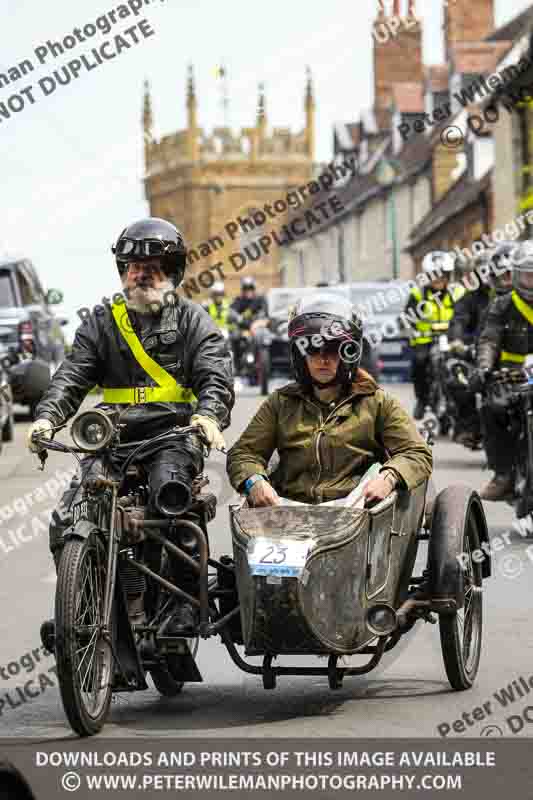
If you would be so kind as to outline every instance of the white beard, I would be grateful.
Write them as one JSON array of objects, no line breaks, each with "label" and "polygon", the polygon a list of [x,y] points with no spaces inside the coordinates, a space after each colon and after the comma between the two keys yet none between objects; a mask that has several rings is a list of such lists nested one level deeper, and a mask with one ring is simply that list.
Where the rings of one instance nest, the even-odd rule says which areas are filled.
[{"label": "white beard", "polygon": [[139,313],[146,314],[159,314],[163,307],[169,303],[169,297],[164,297],[169,293],[175,294],[175,290],[171,281],[167,280],[157,289],[152,287],[145,289],[138,287],[131,289],[125,289],[126,301],[127,308]]}]

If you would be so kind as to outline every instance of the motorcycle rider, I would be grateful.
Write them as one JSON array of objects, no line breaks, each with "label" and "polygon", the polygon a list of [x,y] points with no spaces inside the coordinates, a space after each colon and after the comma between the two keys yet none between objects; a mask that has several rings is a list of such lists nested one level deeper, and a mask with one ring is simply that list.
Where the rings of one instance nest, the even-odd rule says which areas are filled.
[{"label": "motorcycle rider", "polygon": [[230,331],[238,320],[238,316],[231,310],[230,304],[225,295],[225,287],[223,281],[216,281],[211,288],[210,293],[210,301],[207,306],[207,311],[215,323],[222,329]]},{"label": "motorcycle rider", "polygon": [[[364,486],[363,495],[367,502],[381,501],[397,487],[411,489],[430,477],[432,465],[431,451],[398,401],[379,387],[370,375],[359,368],[362,349],[362,322],[351,303],[344,298],[318,292],[298,302],[289,323],[290,356],[295,382],[275,391],[262,405],[228,455],[227,466],[230,482],[235,489],[247,495],[249,503],[255,507],[280,504],[280,496],[312,504],[347,496],[357,486],[361,477],[373,463],[383,462],[379,475]],[[277,448],[280,463],[271,475],[266,472],[269,460]]]},{"label": "motorcycle rider", "polygon": [[[36,420],[28,431],[28,447],[38,453],[39,447],[32,437],[35,433],[50,439],[55,427],[63,424],[76,413],[89,390],[96,385],[103,387],[103,408],[120,408],[122,424],[121,441],[134,441],[153,437],[177,426],[196,425],[211,448],[226,448],[221,431],[229,425],[234,396],[229,353],[225,342],[217,328],[196,303],[178,296],[176,290],[183,277],[186,264],[186,248],[181,232],[172,224],[160,218],[147,218],[125,227],[112,248],[123,288],[123,295],[114,295],[112,305],[97,306],[78,328],[72,350],[54,376],[36,411]],[[145,465],[149,473],[151,513],[156,516],[155,488],[181,469],[194,477],[202,471],[204,450],[201,437],[192,435],[177,445],[163,445]],[[74,479],[52,515],[50,526],[50,547],[57,570],[63,544],[62,535],[72,521],[69,511],[80,489],[80,480]],[[195,609],[185,601],[172,621],[173,633],[190,630],[195,620]],[[197,579],[193,571],[177,562],[172,565],[177,585],[194,595]],[[43,624],[42,637],[46,648],[53,649],[53,622]],[[98,461],[88,456],[82,460],[82,476],[99,469]],[[149,586],[147,597],[155,589]]]},{"label": "motorcycle rider", "polygon": [[231,308],[245,320],[251,322],[256,319],[267,316],[267,307],[265,297],[257,294],[256,287],[256,280],[251,276],[244,276],[241,280],[240,284],[241,294],[231,303]]},{"label": "motorcycle rider", "polygon": [[[483,387],[490,372],[494,369],[525,366],[529,356],[533,354],[533,240],[528,240],[520,243],[512,253],[512,291],[496,297],[489,307],[479,339],[478,345],[476,382],[479,388]],[[489,465],[496,474],[481,492],[481,498],[490,501],[508,500],[513,494],[514,451],[508,439],[506,420],[508,413],[496,410],[484,403],[483,410],[485,445]]]},{"label": "motorcycle rider", "polygon": [[263,295],[257,295],[255,279],[251,276],[245,276],[240,281],[241,294],[231,303],[231,309],[238,317],[238,323],[232,331],[232,343],[236,375],[240,374],[244,354],[251,341],[250,336],[253,336],[255,324],[259,321],[267,318],[267,308],[266,301]]},{"label": "motorcycle rider", "polygon": [[[466,355],[468,346],[476,343],[490,303],[497,295],[504,294],[511,290],[512,278],[512,254],[516,247],[516,242],[506,241],[480,254],[472,263],[475,278],[479,285],[472,291],[468,291],[456,304],[453,318],[450,324],[450,351],[460,357]],[[476,406],[475,393],[471,387],[451,388],[457,409],[457,416],[454,441],[465,446],[472,447],[481,440],[481,421]],[[473,284],[471,275],[469,283]]]},{"label": "motorcycle rider", "polygon": [[416,420],[422,419],[425,409],[428,404],[431,382],[430,363],[431,365],[430,352],[436,325],[439,329],[438,333],[446,331],[453,316],[455,305],[465,292],[461,287],[454,286],[452,292],[448,291],[449,282],[455,266],[455,257],[450,253],[442,251],[430,251],[424,258],[422,264],[422,272],[429,282],[423,288],[415,287],[411,290],[405,309],[407,315],[414,313],[418,318],[414,326],[415,334],[410,340],[412,360],[412,374],[416,403],[413,415]]}]

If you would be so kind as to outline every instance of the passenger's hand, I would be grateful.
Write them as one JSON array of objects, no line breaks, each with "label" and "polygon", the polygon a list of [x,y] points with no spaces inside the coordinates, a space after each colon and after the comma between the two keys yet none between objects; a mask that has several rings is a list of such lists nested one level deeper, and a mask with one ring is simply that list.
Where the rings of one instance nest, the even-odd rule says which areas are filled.
[{"label": "passenger's hand", "polygon": [[390,480],[385,477],[379,477],[369,481],[363,490],[363,496],[365,500],[365,504],[369,504],[382,501],[391,494],[394,488]]},{"label": "passenger's hand", "polygon": [[28,431],[27,438],[27,446],[31,452],[36,453],[43,448],[36,442],[32,441],[32,436],[37,433],[47,439],[51,439],[53,427],[52,423],[47,419],[41,418],[32,423]]},{"label": "passenger's hand", "polygon": [[264,507],[278,505],[282,503],[277,493],[270,483],[266,480],[258,480],[253,485],[248,495],[248,503],[254,507]]},{"label": "passenger's hand", "polygon": [[204,433],[210,447],[226,452],[226,443],[216,422],[212,418],[201,415],[192,415],[190,422],[191,425],[201,428],[202,432]]}]

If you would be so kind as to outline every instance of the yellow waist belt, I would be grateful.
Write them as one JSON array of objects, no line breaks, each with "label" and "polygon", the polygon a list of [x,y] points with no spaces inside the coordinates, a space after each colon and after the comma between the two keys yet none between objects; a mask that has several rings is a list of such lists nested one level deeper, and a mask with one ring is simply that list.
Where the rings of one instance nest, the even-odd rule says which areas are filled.
[{"label": "yellow waist belt", "polygon": [[133,329],[124,304],[113,304],[112,311],[114,319],[122,336],[130,348],[135,359],[145,371],[158,385],[153,387],[104,388],[103,398],[106,403],[128,403],[135,404],[155,402],[173,402],[192,403],[198,401],[192,390],[181,385],[164,369],[146,353]]}]

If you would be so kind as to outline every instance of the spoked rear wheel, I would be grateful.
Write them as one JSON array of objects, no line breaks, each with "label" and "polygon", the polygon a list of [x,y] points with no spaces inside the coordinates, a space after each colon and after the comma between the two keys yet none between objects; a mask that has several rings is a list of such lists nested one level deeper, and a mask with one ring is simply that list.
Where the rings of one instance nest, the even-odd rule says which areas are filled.
[{"label": "spoked rear wheel", "polygon": [[479,537],[474,516],[470,514],[467,519],[463,536],[463,552],[467,558],[462,559],[465,564],[464,579],[465,590],[463,607],[452,615],[439,615],[439,625],[442,651],[447,676],[452,687],[457,690],[465,690],[473,685],[479,666],[482,637],[482,579],[481,564],[472,562],[472,553],[479,548]]},{"label": "spoked rear wheel", "polygon": [[56,651],[58,678],[63,705],[72,728],[82,736],[93,735],[102,729],[108,713],[112,694],[111,688],[113,656],[109,645],[103,638],[104,597],[106,574],[106,550],[100,539],[95,536],[82,540],[70,540],[65,545],[59,566],[55,606],[56,640]]}]

